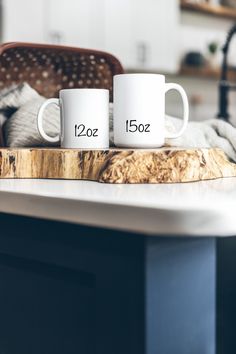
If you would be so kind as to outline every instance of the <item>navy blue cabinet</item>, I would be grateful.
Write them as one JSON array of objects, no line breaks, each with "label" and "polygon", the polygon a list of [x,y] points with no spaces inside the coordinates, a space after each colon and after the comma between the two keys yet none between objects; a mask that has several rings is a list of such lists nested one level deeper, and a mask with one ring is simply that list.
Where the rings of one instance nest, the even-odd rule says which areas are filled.
[{"label": "navy blue cabinet", "polygon": [[0,214],[0,354],[160,354],[216,354],[215,326],[216,322],[216,258],[216,238],[150,237],[111,230],[105,230],[64,223]]}]

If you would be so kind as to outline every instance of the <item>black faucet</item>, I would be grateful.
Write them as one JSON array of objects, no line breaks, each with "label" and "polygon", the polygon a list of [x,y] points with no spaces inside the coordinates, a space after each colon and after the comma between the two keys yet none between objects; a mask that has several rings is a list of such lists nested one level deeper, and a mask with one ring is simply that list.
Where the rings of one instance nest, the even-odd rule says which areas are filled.
[{"label": "black faucet", "polygon": [[232,28],[229,30],[226,41],[222,49],[223,53],[223,61],[222,66],[221,77],[219,85],[219,112],[217,116],[219,118],[228,121],[229,117],[228,108],[228,95],[230,90],[236,90],[236,84],[232,83],[231,83],[227,80],[227,76],[228,66],[227,59],[229,47],[229,45],[233,36],[236,32],[236,24],[234,24]]}]

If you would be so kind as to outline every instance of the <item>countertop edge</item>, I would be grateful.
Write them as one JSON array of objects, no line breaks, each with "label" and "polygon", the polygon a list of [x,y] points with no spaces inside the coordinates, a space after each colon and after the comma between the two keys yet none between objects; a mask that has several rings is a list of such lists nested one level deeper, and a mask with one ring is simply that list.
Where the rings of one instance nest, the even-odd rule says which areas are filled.
[{"label": "countertop edge", "polygon": [[0,191],[0,212],[17,215],[79,224],[87,226],[106,228],[147,235],[159,236],[220,237],[226,237],[236,235],[236,227],[233,214],[222,213],[222,210],[211,210],[206,212],[205,210],[179,210],[148,208],[146,207],[108,203],[95,202],[75,199],[71,199],[30,194],[5,191]]}]

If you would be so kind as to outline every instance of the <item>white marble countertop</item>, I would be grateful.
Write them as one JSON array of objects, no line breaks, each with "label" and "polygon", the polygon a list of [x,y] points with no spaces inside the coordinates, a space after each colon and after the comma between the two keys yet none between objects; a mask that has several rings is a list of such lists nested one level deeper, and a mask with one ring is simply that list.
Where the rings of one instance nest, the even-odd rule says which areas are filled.
[{"label": "white marble countertop", "polygon": [[96,182],[84,181],[49,180],[0,180],[0,212],[9,213],[70,222],[93,226],[97,226],[155,235],[212,236],[229,236],[236,235],[236,178],[223,179],[183,184],[135,185],[118,185],[100,184]]}]

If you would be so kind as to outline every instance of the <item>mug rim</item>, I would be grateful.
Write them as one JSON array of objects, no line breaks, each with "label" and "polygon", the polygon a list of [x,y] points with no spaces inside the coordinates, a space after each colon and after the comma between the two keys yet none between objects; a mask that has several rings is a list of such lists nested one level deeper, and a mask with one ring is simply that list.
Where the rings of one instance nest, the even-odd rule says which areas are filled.
[{"label": "mug rim", "polygon": [[114,78],[119,77],[123,77],[127,76],[125,77],[138,76],[136,77],[141,76],[139,77],[144,76],[149,76],[149,77],[151,76],[160,77],[165,79],[165,75],[163,74],[149,73],[145,73],[146,72],[142,73],[127,73],[114,75]]},{"label": "mug rim", "polygon": [[105,91],[109,92],[109,90],[108,89],[98,88],[67,88],[59,90],[59,93],[63,92],[67,92],[71,91],[75,92],[76,91]]}]

